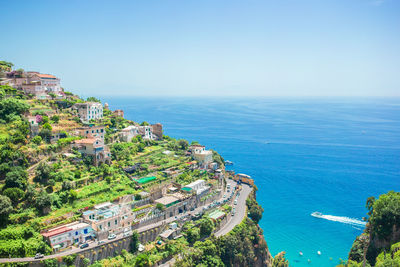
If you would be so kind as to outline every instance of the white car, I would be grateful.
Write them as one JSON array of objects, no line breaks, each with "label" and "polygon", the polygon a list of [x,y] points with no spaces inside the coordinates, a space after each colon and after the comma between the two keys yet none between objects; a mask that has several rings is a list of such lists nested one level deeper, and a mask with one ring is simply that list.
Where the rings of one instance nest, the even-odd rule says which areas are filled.
[{"label": "white car", "polygon": [[40,253],[37,253],[34,258],[35,259],[39,259],[44,257],[44,255]]},{"label": "white car", "polygon": [[115,234],[111,234],[108,236],[108,240],[111,240],[116,238],[116,235]]}]

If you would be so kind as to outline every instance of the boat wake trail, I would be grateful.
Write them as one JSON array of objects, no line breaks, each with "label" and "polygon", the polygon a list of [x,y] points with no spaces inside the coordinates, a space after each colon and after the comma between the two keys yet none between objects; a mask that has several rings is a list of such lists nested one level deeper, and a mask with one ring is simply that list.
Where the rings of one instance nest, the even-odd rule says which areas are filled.
[{"label": "boat wake trail", "polygon": [[338,222],[351,225],[354,226],[365,226],[366,224],[366,222],[353,218],[346,217],[340,216],[329,215],[325,215],[319,212],[314,212],[310,215],[317,218],[326,219],[326,220]]}]

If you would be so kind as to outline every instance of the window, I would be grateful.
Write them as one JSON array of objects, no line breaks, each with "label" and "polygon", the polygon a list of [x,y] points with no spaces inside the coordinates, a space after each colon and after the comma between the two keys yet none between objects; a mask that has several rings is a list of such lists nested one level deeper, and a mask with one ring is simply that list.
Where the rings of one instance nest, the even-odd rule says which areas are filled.
[{"label": "window", "polygon": [[117,225],[117,220],[115,220],[115,225]]},{"label": "window", "polygon": [[103,133],[104,129],[101,129],[101,133]]},{"label": "window", "polygon": [[102,225],[99,225],[99,229],[102,230]]},{"label": "window", "polygon": [[109,221],[108,223],[108,227],[112,226],[111,225]]},{"label": "window", "polygon": [[78,235],[80,233],[77,231],[76,230],[75,235]]},{"label": "window", "polygon": [[88,233],[88,229],[84,229],[84,234],[87,234]]}]

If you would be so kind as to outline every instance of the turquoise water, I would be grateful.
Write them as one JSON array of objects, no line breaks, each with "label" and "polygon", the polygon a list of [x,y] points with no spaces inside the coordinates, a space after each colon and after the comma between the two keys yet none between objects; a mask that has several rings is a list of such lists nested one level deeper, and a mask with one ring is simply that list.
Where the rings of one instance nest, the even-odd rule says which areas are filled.
[{"label": "turquoise water", "polygon": [[[369,196],[376,196],[391,190],[399,190],[400,180],[400,99],[394,99],[333,99],[215,99],[193,98],[166,99],[156,98],[103,98],[112,109],[121,108],[125,111],[125,117],[138,122],[146,120],[151,123],[162,122],[166,134],[174,137],[197,141],[220,152],[224,158],[234,162],[233,170],[251,175],[259,188],[257,199],[264,209],[263,219],[260,223],[272,255],[285,250],[292,266],[335,266],[341,258],[346,259],[354,238],[362,232],[363,225],[345,223],[350,221],[345,217],[361,220],[366,213],[365,202]],[[309,215],[315,211],[334,216],[327,219],[315,218]],[[303,256],[299,256],[299,251],[303,252]],[[321,256],[317,255],[317,251],[321,251]]]}]

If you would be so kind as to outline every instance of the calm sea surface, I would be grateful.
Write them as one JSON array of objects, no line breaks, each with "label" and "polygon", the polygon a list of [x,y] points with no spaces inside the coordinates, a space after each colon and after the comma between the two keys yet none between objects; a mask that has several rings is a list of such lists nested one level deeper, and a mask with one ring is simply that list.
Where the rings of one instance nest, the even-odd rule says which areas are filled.
[{"label": "calm sea surface", "polygon": [[[365,202],[369,196],[377,196],[390,190],[399,190],[400,182],[400,99],[252,99],[158,98],[123,98],[103,97],[103,101],[108,102],[112,109],[124,109],[126,118],[139,122],[146,121],[152,123],[161,122],[164,126],[164,133],[173,137],[198,141],[207,147],[215,149],[226,159],[234,162],[233,170],[252,175],[258,188],[257,199],[264,209],[263,218],[260,223],[272,255],[285,250],[292,266],[335,266],[340,258],[346,259],[354,238],[362,232],[363,226],[361,220],[366,213]],[[325,219],[316,218],[309,215],[316,210],[326,215]],[[305,255],[299,256],[300,250]]]}]

